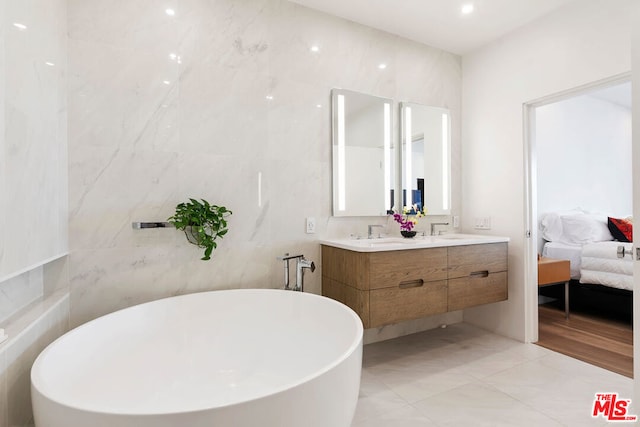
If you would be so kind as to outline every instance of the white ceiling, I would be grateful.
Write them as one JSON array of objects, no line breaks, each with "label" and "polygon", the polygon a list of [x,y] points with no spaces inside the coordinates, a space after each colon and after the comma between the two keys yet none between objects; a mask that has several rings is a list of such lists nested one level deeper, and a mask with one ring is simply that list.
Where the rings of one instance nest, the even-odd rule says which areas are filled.
[{"label": "white ceiling", "polygon": [[[289,0],[299,4],[391,33],[438,48],[461,55],[468,53],[574,0]],[[468,3],[474,3],[474,12],[468,15],[461,14],[461,6]]]}]

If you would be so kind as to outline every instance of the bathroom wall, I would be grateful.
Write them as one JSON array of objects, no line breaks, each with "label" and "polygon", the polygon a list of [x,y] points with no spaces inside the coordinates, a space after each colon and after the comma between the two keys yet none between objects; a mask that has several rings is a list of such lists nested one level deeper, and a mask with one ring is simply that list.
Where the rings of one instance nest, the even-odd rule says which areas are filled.
[{"label": "bathroom wall", "polygon": [[67,216],[66,77],[66,18],[63,0],[49,1],[38,0],[14,1],[3,0],[0,33],[0,150],[0,262],[0,282],[20,272],[24,272],[67,252],[68,220]]},{"label": "bathroom wall", "polygon": [[493,229],[487,233],[509,236],[509,301],[488,307],[482,307],[465,311],[465,320],[514,338],[524,340],[534,339],[532,329],[526,330],[526,319],[530,313],[530,307],[526,305],[524,248],[525,244],[524,179],[523,104],[565,90],[630,71],[630,37],[632,16],[630,12],[637,2],[633,0],[606,1],[602,0],[587,0],[572,3],[516,31],[484,48],[463,57],[463,95],[464,113],[462,119],[464,140],[462,148],[463,194],[462,229],[473,231],[474,218],[491,216]]},{"label": "bathroom wall", "polygon": [[[85,0],[69,0],[69,130],[71,322],[75,325],[120,308],[170,295],[214,289],[282,286],[282,265],[275,258],[285,252],[306,254],[320,269],[305,275],[306,291],[320,293],[321,276],[320,238],[365,234],[367,224],[389,224],[387,232],[399,234],[397,226],[383,217],[331,218],[331,132],[330,89],[343,88],[394,99],[450,108],[453,114],[453,212],[460,210],[460,130],[461,66],[460,57],[281,0],[189,0],[168,2]],[[181,233],[171,229],[132,230],[131,221],[162,221],[171,215],[176,204],[191,196],[231,208],[230,229],[209,262],[200,261],[202,250],[188,244]],[[317,219],[317,234],[305,234],[305,217]],[[164,13],[167,6],[175,10],[173,17]],[[397,104],[394,109],[395,128],[397,132]],[[422,327],[412,323],[407,330]],[[419,227],[429,227],[426,219]],[[319,52],[309,50],[315,44]]]},{"label": "bathroom wall", "polygon": [[45,347],[67,331],[69,327],[69,294],[65,291],[59,291],[46,298],[40,299],[29,306],[28,310],[13,319],[11,323],[3,325],[9,337],[7,341],[0,345],[0,427],[26,426],[33,422],[31,403],[30,376],[31,367],[36,358]]},{"label": "bathroom wall", "polygon": [[65,255],[68,249],[67,152],[67,67],[66,0],[0,0],[0,326],[8,337],[0,346],[0,427],[27,426],[32,420],[29,373],[33,362],[42,349],[68,329],[69,305],[67,265]]}]

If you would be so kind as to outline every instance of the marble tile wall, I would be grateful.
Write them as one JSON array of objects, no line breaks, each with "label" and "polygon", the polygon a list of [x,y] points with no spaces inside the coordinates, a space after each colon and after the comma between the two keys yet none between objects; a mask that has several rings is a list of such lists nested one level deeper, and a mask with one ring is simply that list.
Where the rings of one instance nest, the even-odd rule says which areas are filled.
[{"label": "marble tile wall", "polygon": [[44,291],[43,274],[43,267],[38,267],[10,279],[0,283],[0,325],[3,325],[5,321],[20,310],[42,296]]},{"label": "marble tile wall", "polygon": [[68,247],[67,154],[67,141],[66,26],[66,0],[34,0],[16,1],[0,0],[0,92],[0,281],[16,272],[24,270],[66,252]]},{"label": "marble tile wall", "polygon": [[[330,89],[338,87],[406,101],[451,108],[453,123],[453,212],[460,210],[459,172],[461,61],[457,56],[281,0],[185,0],[178,2],[68,0],[69,56],[69,158],[71,321],[73,326],[120,308],[162,297],[203,290],[251,287],[276,288],[282,285],[282,266],[275,258],[285,252],[303,253],[320,267],[304,277],[307,291],[320,293],[321,263],[318,239],[366,232],[367,223],[388,223],[386,218],[331,218],[331,160]],[[203,198],[232,210],[229,234],[222,240],[211,261],[200,261],[201,252],[174,229],[132,230],[131,221],[162,221],[171,215],[176,204],[190,197]],[[317,234],[305,234],[305,217],[317,219]],[[377,67],[382,61],[388,65],[383,71]],[[389,232],[398,232],[389,222]],[[169,6],[176,14],[165,14]]]},{"label": "marble tile wall", "polygon": [[30,373],[31,367],[37,356],[46,346],[68,330],[69,324],[69,293],[59,291],[47,299],[40,301],[31,307],[30,311],[18,317],[5,326],[10,339],[0,345],[0,427],[28,426],[32,422],[32,417],[30,382]]},{"label": "marble tile wall", "polygon": [[0,327],[4,328],[9,338],[0,345],[0,427],[27,425],[32,420],[29,372],[34,359],[45,346],[67,330],[69,313],[68,278],[65,261],[60,259],[68,250],[67,79],[67,31],[66,0],[26,0],[22,1],[0,0]]}]

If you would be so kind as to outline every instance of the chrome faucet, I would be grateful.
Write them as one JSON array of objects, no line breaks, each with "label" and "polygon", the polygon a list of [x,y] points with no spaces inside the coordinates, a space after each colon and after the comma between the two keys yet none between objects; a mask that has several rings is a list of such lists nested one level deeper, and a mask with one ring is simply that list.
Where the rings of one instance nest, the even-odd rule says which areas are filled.
[{"label": "chrome faucet", "polygon": [[310,269],[313,273],[315,270],[315,266],[314,262],[307,260],[302,256],[297,259],[296,270],[296,282],[295,286],[292,290],[303,292],[304,269]]},{"label": "chrome faucet", "polygon": [[430,228],[430,230],[431,236],[435,235],[435,227],[439,225],[449,225],[449,223],[431,223]]},{"label": "chrome faucet", "polygon": [[[289,253],[285,253],[282,257],[277,257],[277,260],[280,260],[284,262],[284,289],[286,290],[303,291],[303,279],[304,273],[303,269],[309,268],[311,272],[315,272],[315,264],[312,262],[304,258],[304,255],[289,255]],[[296,259],[296,282],[294,287],[290,287],[289,280],[289,261],[292,259]]]},{"label": "chrome faucet", "polygon": [[378,228],[383,228],[383,226],[381,225],[368,225],[368,230],[367,237],[368,239],[372,239],[374,238],[373,233],[373,228],[376,227],[374,228],[380,227]]},{"label": "chrome faucet", "polygon": [[293,259],[297,259],[303,257],[303,255],[295,255],[291,256],[289,253],[285,253],[282,257],[277,257],[277,260],[283,261],[284,263],[284,290],[288,290],[292,289],[289,284],[289,260]]}]

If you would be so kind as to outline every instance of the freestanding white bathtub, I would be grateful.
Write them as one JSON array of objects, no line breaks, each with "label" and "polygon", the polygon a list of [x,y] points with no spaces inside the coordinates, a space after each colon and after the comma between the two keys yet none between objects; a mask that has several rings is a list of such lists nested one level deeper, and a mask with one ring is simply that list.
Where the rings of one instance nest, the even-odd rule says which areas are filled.
[{"label": "freestanding white bathtub", "polygon": [[362,322],[350,308],[328,298],[300,292],[256,289],[205,292],[164,299],[120,310],[87,323],[65,334],[46,348],[35,361],[31,373],[33,409],[36,427],[232,427],[348,427],[352,421],[358,396],[362,361]]}]

